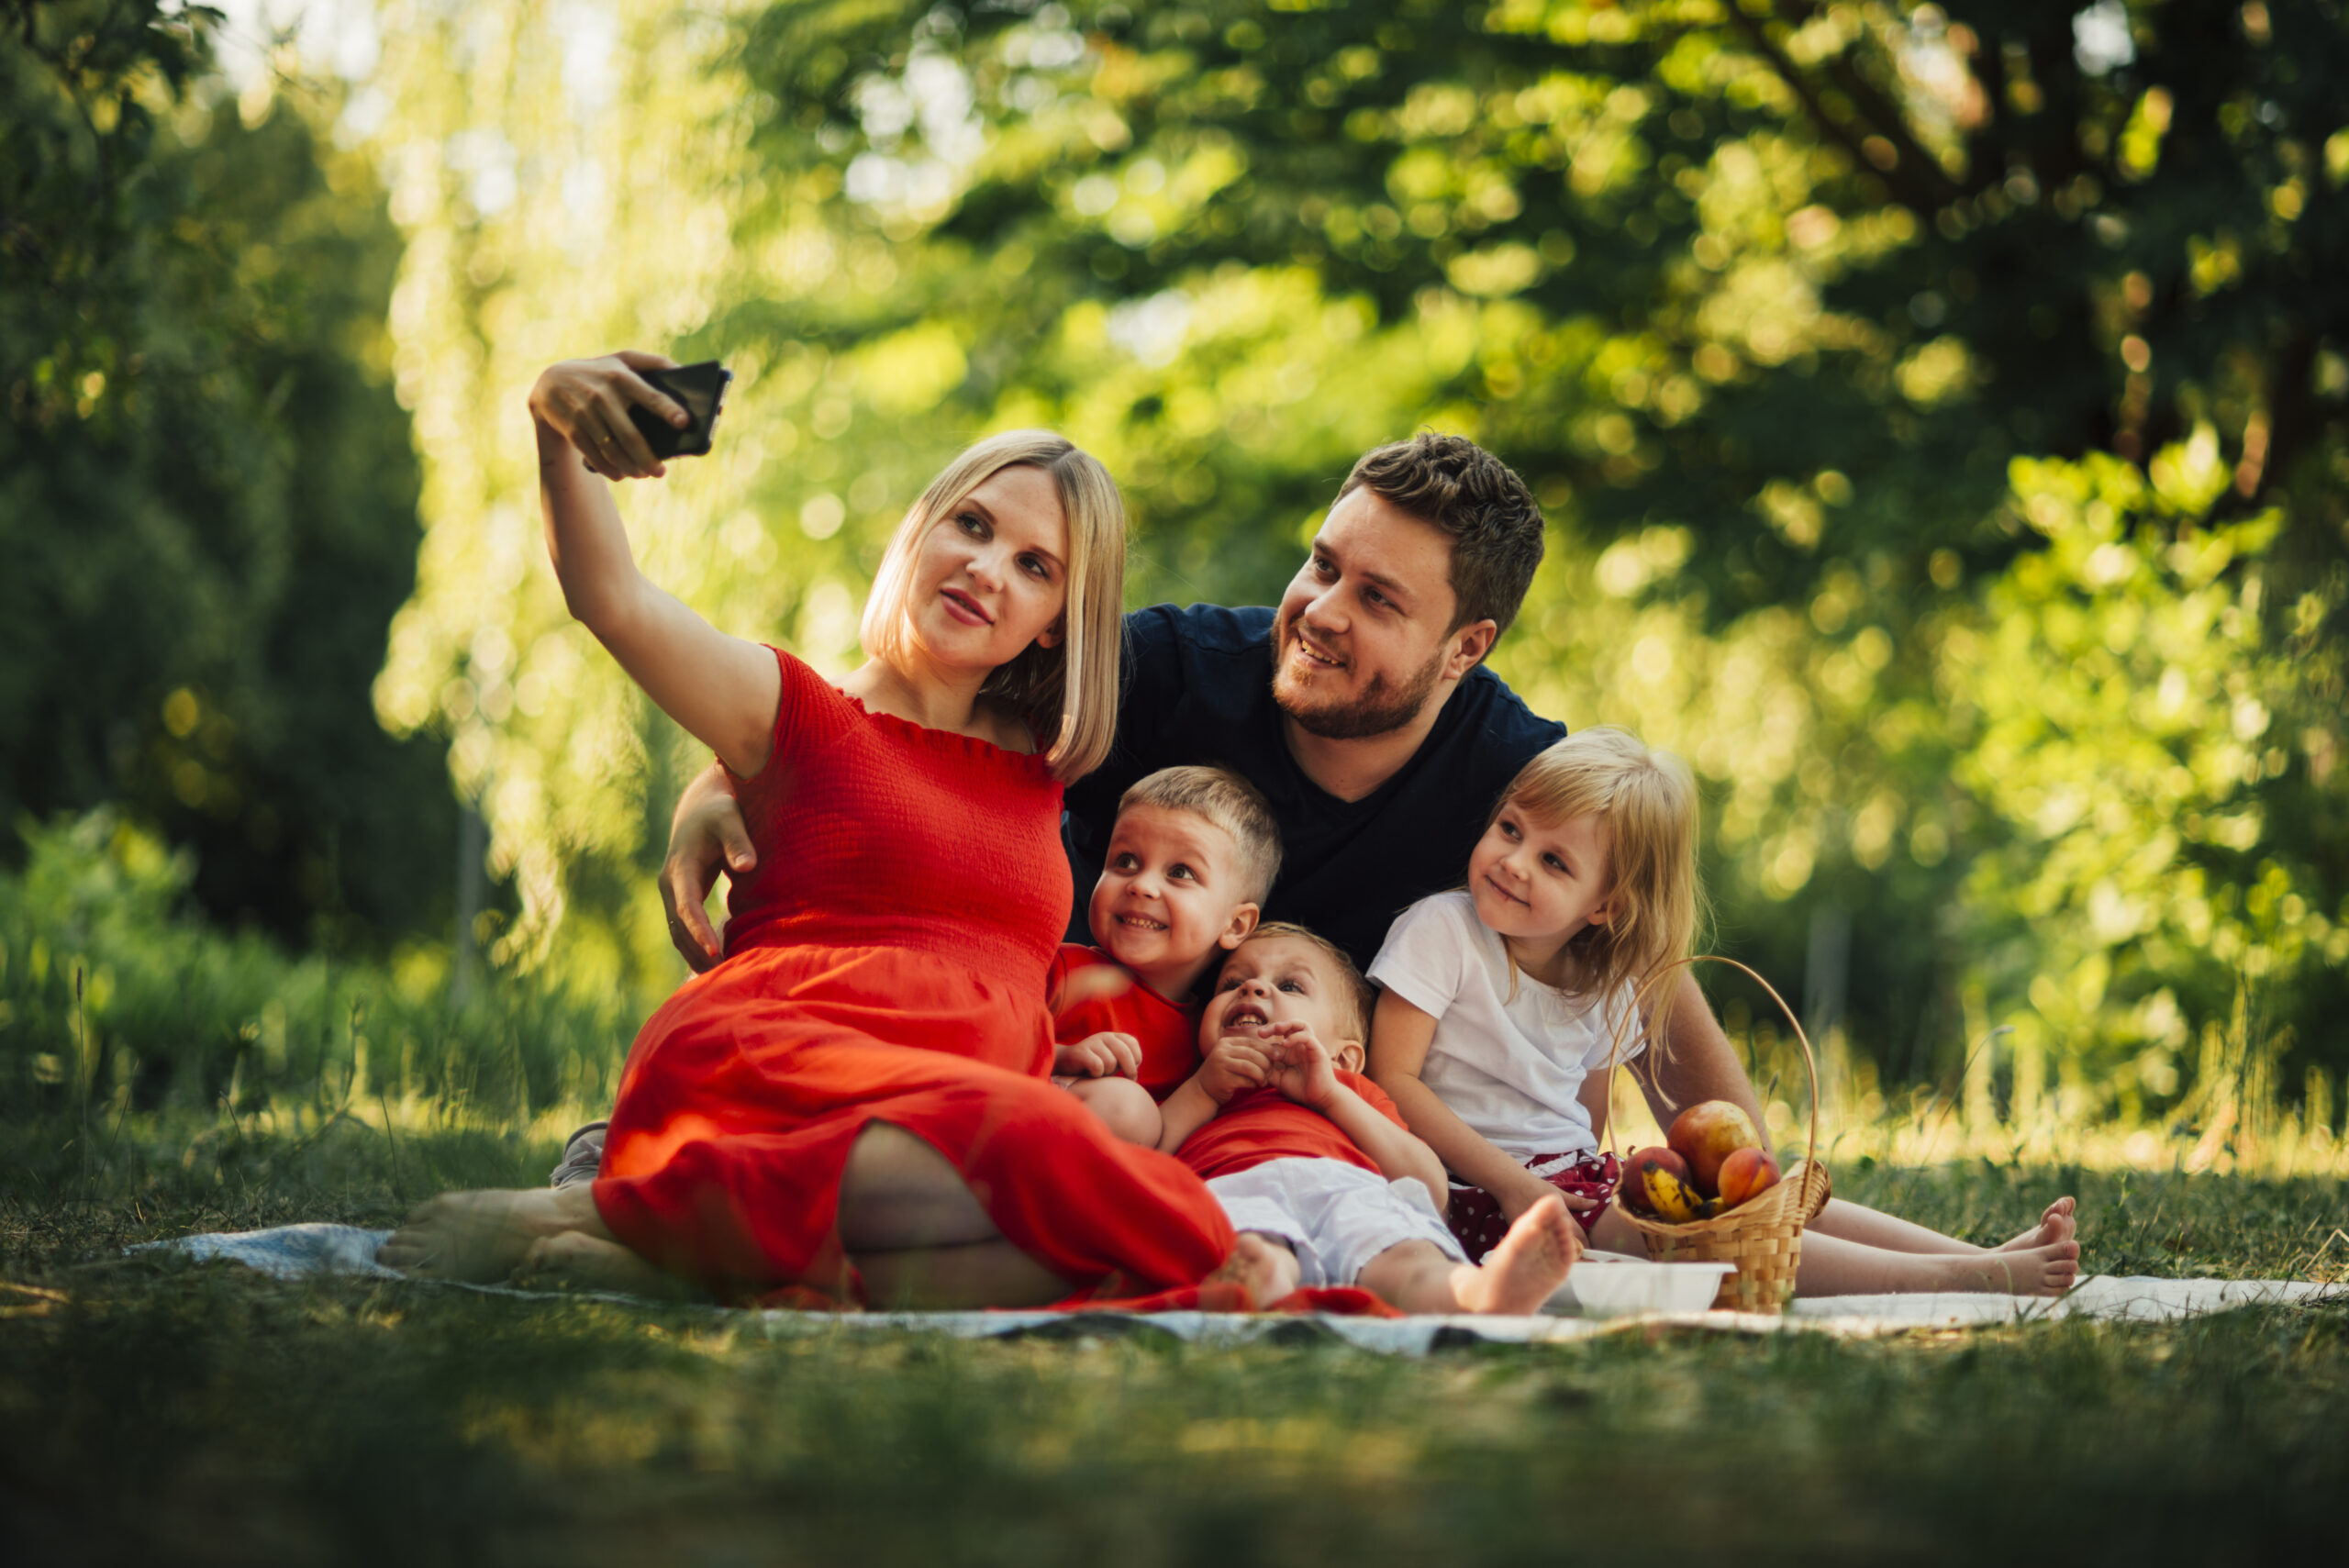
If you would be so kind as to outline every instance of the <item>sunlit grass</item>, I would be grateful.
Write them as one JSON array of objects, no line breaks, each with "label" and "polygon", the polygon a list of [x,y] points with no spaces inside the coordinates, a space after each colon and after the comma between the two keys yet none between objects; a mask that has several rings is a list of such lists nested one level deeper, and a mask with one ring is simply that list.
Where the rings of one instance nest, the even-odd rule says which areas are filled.
[{"label": "sunlit grass", "polygon": [[[2069,1111],[2061,1095],[2048,1095],[2020,1112],[2000,1110],[1986,1097],[1914,1088],[1888,1100],[1866,1079],[1849,1073],[1831,1082],[1816,1123],[1817,1155],[1837,1172],[1856,1160],[1907,1168],[1973,1163],[2070,1167],[2104,1173],[2245,1175],[2273,1180],[2349,1177],[2349,1142],[2330,1123],[2324,1100],[2311,1094],[2295,1105],[2214,1073],[2172,1113],[2160,1118],[2099,1118]],[[1756,1073],[1764,1091],[1769,1140],[1782,1153],[1805,1151],[1811,1135],[1809,1101],[1781,1075]],[[1613,1112],[1619,1147],[1629,1150],[1663,1140],[1658,1123],[1626,1075],[1618,1078]]]},{"label": "sunlit grass", "polygon": [[[323,1112],[306,1100],[228,1112],[133,1111],[90,1129],[71,1111],[0,1118],[0,1481],[37,1559],[177,1556],[191,1540],[223,1560],[271,1562],[850,1560],[996,1563],[1515,1562],[1555,1553],[1975,1562],[2029,1532],[2033,1552],[2249,1557],[2322,1540],[2349,1470],[2349,1312],[2341,1307],[2251,1311],[2171,1326],[2056,1323],[1865,1343],[1627,1334],[1565,1347],[1447,1351],[1418,1362],[1308,1342],[1204,1349],[1142,1336],[983,1342],[771,1326],[751,1315],[337,1278],[286,1282],[124,1246],[173,1235],[316,1219],[382,1226],[432,1190],[541,1182],[579,1106],[500,1118],[455,1104],[391,1096]],[[2087,1267],[2107,1273],[2343,1278],[2338,1179],[2105,1168],[1983,1148],[1931,1166],[1896,1163],[1889,1119],[1832,1134],[1839,1191],[1959,1235],[1998,1240],[2062,1190],[2079,1195]]]},{"label": "sunlit grass", "polygon": [[[289,958],[205,931],[101,884],[86,899],[20,898],[0,932],[0,1548],[11,1561],[440,1562],[931,1561],[982,1563],[1522,1562],[1564,1554],[1865,1562],[2091,1554],[2254,1560],[2331,1541],[2332,1499],[2349,1493],[2349,1307],[2262,1309],[2171,1326],[2060,1322],[1865,1343],[1628,1334],[1564,1347],[1449,1351],[1415,1362],[1315,1343],[1193,1348],[1152,1336],[990,1342],[770,1326],[753,1316],[330,1277],[288,1283],[127,1246],[181,1235],[317,1220],[384,1227],[438,1190],[542,1183],[572,1127],[603,1112],[635,1018],[622,1001],[493,974],[463,1007],[398,965]],[[2322,1095],[2286,1102],[2272,1074],[2210,1070],[2162,1122],[2097,1123],[2061,1092],[2017,1095],[2012,1065],[1927,1092],[1888,1094],[1831,1040],[1819,1138],[1840,1194],[1976,1241],[2004,1240],[2061,1192],[2077,1195],[2088,1270],[2171,1276],[2349,1278],[2341,1147]],[[1754,1055],[1776,1144],[1799,1145],[1808,1102],[1768,1050]],[[1644,1107],[1623,1105],[1618,1147],[1654,1139]]]},{"label": "sunlit grass", "polygon": [[[131,1130],[85,1188],[61,1164],[54,1187],[0,1198],[0,1482],[36,1560],[203,1554],[235,1561],[935,1561],[984,1563],[1514,1562],[1559,1554],[1956,1562],[2021,1554],[2249,1559],[2327,1540],[2349,1464],[2349,1317],[2341,1307],[2254,1311],[2165,1327],[2064,1322],[1868,1342],[1625,1334],[1564,1347],[1445,1351],[1419,1362],[1309,1342],[1204,1349],[1151,1336],[970,1342],[916,1333],[770,1331],[755,1316],[338,1278],[286,1282],[118,1246],[159,1234],[307,1218],[377,1221],[429,1178],[529,1180],[554,1152],[537,1132],[417,1129],[395,1175],[381,1131],[344,1120],[302,1140],[259,1135],[184,1163]],[[2331,1182],[2099,1173],[2004,1164],[1902,1171],[1854,1159],[1842,1168],[1847,1192],[1964,1233],[1999,1224],[2064,1185],[2079,1190],[2092,1265],[2121,1272],[2272,1273],[2338,1213]]]}]

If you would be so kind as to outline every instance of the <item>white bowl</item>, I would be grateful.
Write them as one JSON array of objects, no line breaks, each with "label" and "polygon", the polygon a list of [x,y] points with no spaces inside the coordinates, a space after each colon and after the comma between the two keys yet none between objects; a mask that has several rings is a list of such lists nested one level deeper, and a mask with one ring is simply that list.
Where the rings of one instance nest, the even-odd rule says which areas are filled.
[{"label": "white bowl", "polygon": [[1728,1262],[1653,1262],[1591,1251],[1576,1262],[1565,1283],[1545,1302],[1543,1311],[1555,1315],[1605,1318],[1650,1313],[1699,1312],[1710,1308],[1724,1276],[1735,1271]]}]

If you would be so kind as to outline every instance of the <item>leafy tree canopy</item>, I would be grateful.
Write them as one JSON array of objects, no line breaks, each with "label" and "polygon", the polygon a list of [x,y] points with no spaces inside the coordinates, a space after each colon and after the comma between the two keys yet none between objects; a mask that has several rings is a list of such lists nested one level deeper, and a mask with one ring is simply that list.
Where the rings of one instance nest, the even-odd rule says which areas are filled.
[{"label": "leafy tree canopy", "polygon": [[[545,360],[627,341],[728,358],[740,376],[718,457],[625,499],[649,568],[725,625],[841,661],[880,539],[946,451],[987,427],[1059,425],[1122,476],[1138,516],[1137,598],[1267,599],[1355,454],[1426,423],[1475,435],[1528,475],[1553,518],[1553,558],[1496,662],[1540,706],[1574,723],[1624,721],[1687,754],[1711,788],[1709,840],[1726,944],[1838,1009],[1886,1082],[1948,1075],[1987,1024],[2016,1021],[2018,1085],[2054,1060],[2078,1094],[2173,1093],[2175,1053],[2252,992],[2316,1054],[2348,948],[2340,716],[2349,361],[2339,313],[2349,136],[2332,96],[2349,43],[2338,6],[1698,3],[1011,5],[790,4],[601,20],[513,0],[451,17],[422,4],[392,6],[383,153],[409,244],[393,324],[426,458],[427,550],[376,695],[395,728],[447,724],[532,911],[513,951],[537,951],[563,902],[627,884],[683,755],[563,621],[532,555],[524,387]],[[658,953],[658,927],[629,912],[607,952]],[[2143,852],[2124,878],[2085,835],[2136,835]],[[2149,731],[2133,716],[2144,684],[2182,695]],[[2098,810],[2054,810],[2057,778],[2094,797]]]},{"label": "leafy tree canopy", "polygon": [[390,395],[384,311],[400,245],[368,163],[324,143],[292,103],[246,120],[206,75],[213,10],[139,0],[7,0],[0,23],[0,815],[41,814],[121,800],[199,854],[195,894],[213,911],[304,936],[321,917],[387,938],[440,918],[447,902],[456,814],[436,744],[393,742],[374,722],[365,699],[390,614],[412,588],[417,480],[405,417]]}]

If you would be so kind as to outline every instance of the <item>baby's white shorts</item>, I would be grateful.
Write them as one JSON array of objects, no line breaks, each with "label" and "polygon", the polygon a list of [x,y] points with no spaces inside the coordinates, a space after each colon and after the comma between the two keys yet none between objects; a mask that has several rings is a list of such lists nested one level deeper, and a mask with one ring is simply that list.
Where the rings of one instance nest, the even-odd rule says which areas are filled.
[{"label": "baby's white shorts", "polygon": [[1464,1262],[1465,1253],[1436,1209],[1422,1182],[1409,1178],[1391,1181],[1377,1173],[1333,1159],[1290,1157],[1270,1161],[1245,1171],[1211,1179],[1206,1184],[1222,1207],[1236,1230],[1256,1232],[1286,1243],[1298,1257],[1304,1287],[1354,1284],[1363,1268],[1382,1252],[1406,1240],[1425,1240],[1438,1247],[1446,1257]]}]

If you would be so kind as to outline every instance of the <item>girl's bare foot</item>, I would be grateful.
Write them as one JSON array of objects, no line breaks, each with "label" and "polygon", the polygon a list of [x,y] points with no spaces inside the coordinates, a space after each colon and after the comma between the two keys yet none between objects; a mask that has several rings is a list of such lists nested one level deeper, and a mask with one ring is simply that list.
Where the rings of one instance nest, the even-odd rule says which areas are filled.
[{"label": "girl's bare foot", "polygon": [[1236,1283],[1247,1292],[1254,1307],[1263,1309],[1298,1289],[1302,1269],[1291,1250],[1253,1232],[1240,1232],[1231,1255],[1202,1284]]},{"label": "girl's bare foot", "polygon": [[2074,1240],[2076,1234],[2076,1200],[2067,1195],[2053,1202],[2043,1213],[2040,1222],[1993,1251],[2025,1251],[2054,1243]]},{"label": "girl's bare foot", "polygon": [[442,1194],[421,1206],[380,1246],[375,1258],[380,1264],[417,1277],[480,1284],[506,1281],[540,1240],[568,1230],[604,1231],[588,1186],[558,1189],[490,1190]]},{"label": "girl's bare foot", "polygon": [[2067,1239],[2033,1248],[2006,1249],[1939,1260],[1947,1269],[1947,1290],[1996,1292],[2024,1296],[2061,1296],[2077,1282],[2080,1250],[2076,1241]]},{"label": "girl's bare foot", "polygon": [[509,1278],[511,1284],[527,1289],[608,1291],[660,1300],[705,1300],[708,1298],[685,1282],[658,1268],[618,1242],[602,1240],[578,1231],[566,1231],[535,1240]]},{"label": "girl's bare foot", "polygon": [[1564,1280],[1583,1250],[1583,1232],[1559,1196],[1546,1196],[1521,1215],[1486,1257],[1482,1266],[1461,1264],[1453,1269],[1453,1290],[1462,1309],[1466,1312],[1519,1315],[1536,1312]]}]

